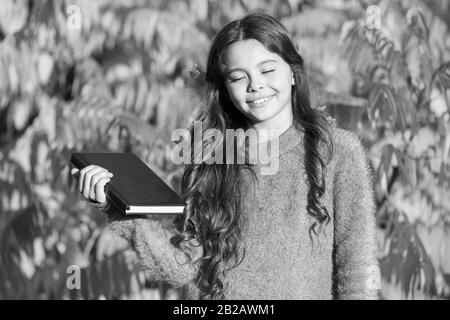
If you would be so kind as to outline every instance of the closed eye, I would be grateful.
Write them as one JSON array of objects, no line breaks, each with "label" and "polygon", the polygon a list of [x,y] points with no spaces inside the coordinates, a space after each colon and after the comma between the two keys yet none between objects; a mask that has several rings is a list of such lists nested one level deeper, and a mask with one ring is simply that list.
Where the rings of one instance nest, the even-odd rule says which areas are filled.
[{"label": "closed eye", "polygon": [[237,78],[231,79],[230,77],[229,82],[231,82],[231,83],[239,81],[244,79],[246,77],[239,77],[241,78]]},{"label": "closed eye", "polygon": [[275,71],[273,68],[272,70],[268,70],[261,72],[264,74],[271,73],[269,72],[274,72]]}]

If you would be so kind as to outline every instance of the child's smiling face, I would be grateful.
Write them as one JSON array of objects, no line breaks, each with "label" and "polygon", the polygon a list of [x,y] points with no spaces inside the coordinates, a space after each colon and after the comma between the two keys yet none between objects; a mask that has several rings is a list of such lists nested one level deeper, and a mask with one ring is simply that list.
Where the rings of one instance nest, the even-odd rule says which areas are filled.
[{"label": "child's smiling face", "polygon": [[291,98],[292,86],[294,83],[293,74],[289,65],[278,55],[266,49],[262,43],[253,39],[237,41],[228,47],[224,54],[223,60],[224,66],[224,79],[226,88],[233,103],[254,125],[263,128],[279,128],[289,126],[292,120],[292,109]]}]

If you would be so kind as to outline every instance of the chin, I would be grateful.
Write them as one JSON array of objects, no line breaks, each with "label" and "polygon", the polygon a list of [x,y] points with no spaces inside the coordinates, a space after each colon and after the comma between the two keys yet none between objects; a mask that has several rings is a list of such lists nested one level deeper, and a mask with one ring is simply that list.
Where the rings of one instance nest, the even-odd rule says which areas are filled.
[{"label": "chin", "polygon": [[268,109],[254,110],[253,115],[254,118],[259,120],[261,121],[265,121],[270,119],[277,115],[279,111],[275,112],[269,108]]},{"label": "chin", "polygon": [[271,116],[253,116],[253,122],[256,123],[260,123],[268,121],[273,118],[273,115],[269,115]]}]

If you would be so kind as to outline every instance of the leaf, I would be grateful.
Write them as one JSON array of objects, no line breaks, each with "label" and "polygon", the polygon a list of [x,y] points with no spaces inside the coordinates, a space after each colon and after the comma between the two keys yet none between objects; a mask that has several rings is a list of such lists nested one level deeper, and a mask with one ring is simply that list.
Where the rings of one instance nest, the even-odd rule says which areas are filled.
[{"label": "leaf", "polygon": [[422,89],[430,86],[431,83],[433,66],[431,53],[427,42],[428,40],[428,31],[419,12],[411,13],[412,17],[409,26],[410,28],[404,37],[402,47],[404,58],[412,80],[412,84],[417,88]]},{"label": "leaf", "polygon": [[31,101],[23,101],[19,100],[21,101],[15,101],[12,105],[10,116],[12,118],[12,122],[15,129],[19,131],[24,130],[28,121],[31,116],[31,111],[33,108]]},{"label": "leaf", "polygon": [[46,133],[49,141],[53,141],[56,140],[56,136],[58,111],[58,100],[54,98],[50,98],[44,95],[37,95],[37,101],[39,110],[39,114],[37,119],[36,119],[39,124],[39,129]]},{"label": "leaf", "polygon": [[447,99],[446,95],[441,92],[441,91],[437,90],[437,88],[433,87],[430,97],[430,110],[434,113],[437,118],[443,117],[445,113],[449,111],[449,108]]},{"label": "leaf", "polygon": [[8,67],[9,85],[12,91],[14,92],[18,90],[20,82],[19,75],[17,70],[14,65],[15,64],[9,64]]},{"label": "leaf", "polygon": [[192,14],[196,15],[196,18],[201,21],[206,20],[208,13],[208,9],[209,5],[207,0],[193,0],[189,2],[190,4],[190,10]]},{"label": "leaf", "polygon": [[379,164],[383,164],[384,171],[387,173],[385,174],[387,174],[390,168],[391,161],[393,153],[395,149],[393,145],[391,144],[388,144],[384,145],[381,151],[382,155],[381,156],[381,163]]},{"label": "leaf", "polygon": [[400,171],[405,180],[414,188],[417,184],[417,172],[415,160],[410,158],[410,157],[401,151],[397,149],[396,148],[395,152],[398,164],[399,164]]},{"label": "leaf", "polygon": [[112,290],[111,281],[111,276],[108,265],[108,261],[107,259],[101,262],[101,270],[100,268],[101,274],[101,282],[102,292],[106,299],[109,299],[111,295],[111,288]]},{"label": "leaf", "polygon": [[446,227],[440,224],[429,227],[422,225],[417,225],[417,233],[421,240],[424,246],[429,254],[430,259],[435,267],[443,273],[450,274],[450,265],[448,257],[450,253],[450,233]]},{"label": "leaf", "polygon": [[424,292],[427,296],[432,296],[436,294],[435,271],[431,261],[420,239],[415,232],[413,228],[405,219],[396,223],[391,233],[385,236],[391,240],[386,242],[388,246],[387,250],[388,254],[384,257],[380,259],[380,266],[383,277],[389,281],[393,281],[400,284],[403,291],[406,297],[410,297],[414,295],[414,290],[418,289]]},{"label": "leaf", "polygon": [[408,153],[410,156],[418,158],[425,155],[429,155],[430,151],[434,146],[438,146],[440,138],[436,132],[426,125],[425,127],[420,128],[417,132],[412,138],[409,144],[408,149]]},{"label": "leaf", "polygon": [[100,285],[101,285],[100,279],[100,275],[98,273],[97,267],[98,263],[91,263],[89,267],[90,281],[91,290],[92,296],[93,299],[97,299],[99,298],[101,293],[101,289]]},{"label": "leaf", "polygon": [[97,239],[96,244],[96,260],[101,261],[110,257],[112,257],[118,253],[128,248],[129,246],[128,242],[116,236],[110,231],[104,230]]},{"label": "leaf", "polygon": [[81,275],[80,287],[81,285],[81,294],[82,298],[86,300],[90,299],[91,296],[90,291],[90,282],[88,270],[90,270],[87,268],[81,268],[80,277]]},{"label": "leaf", "polygon": [[116,300],[117,299],[119,299],[124,295],[123,282],[127,280],[124,278],[123,269],[123,265],[124,261],[122,260],[122,256],[116,255],[114,255],[110,260],[112,272],[112,277],[114,285],[114,290]]},{"label": "leaf", "polygon": [[31,258],[22,250],[20,252],[20,266],[21,270],[28,279],[31,279],[34,274],[35,274],[35,270],[36,270],[33,262]]},{"label": "leaf", "polygon": [[126,17],[123,22],[122,33],[121,37],[125,40],[134,39],[137,44],[148,50],[150,50],[153,43],[154,36],[159,23],[160,15],[156,10],[145,8],[136,8],[136,9],[129,11]]},{"label": "leaf", "polygon": [[423,13],[420,7],[416,6],[411,6],[413,7],[410,7],[406,14],[407,20],[410,27],[422,38],[428,40],[429,38],[429,30]]},{"label": "leaf", "polygon": [[52,56],[45,52],[39,56],[38,65],[38,71],[39,79],[40,83],[46,85],[49,80],[50,76],[52,73],[54,66],[54,60]]},{"label": "leaf", "polygon": [[414,188],[417,186],[417,164],[415,160],[416,159],[407,158],[407,176],[411,186]]},{"label": "leaf", "polygon": [[389,54],[387,58],[387,67],[390,71],[391,78],[390,83],[396,90],[404,90],[409,87],[407,80],[409,76],[408,70],[402,55],[399,51],[392,50]]},{"label": "leaf", "polygon": [[387,196],[388,194],[388,187],[387,178],[387,174],[384,170],[382,171],[381,172],[381,176],[379,181],[379,187],[381,188],[380,192],[381,191],[383,196]]},{"label": "leaf", "polygon": [[23,0],[3,0],[2,3],[2,9],[0,12],[0,29],[4,34],[9,35],[13,34],[18,32],[24,28],[26,24],[28,16],[28,5],[27,1]]},{"label": "leaf", "polygon": [[155,143],[148,137],[155,137],[157,130],[136,116],[129,113],[125,113],[118,114],[115,118],[112,125],[118,124],[119,125],[124,126],[130,131],[130,135],[135,139],[146,145],[145,140],[149,143]]},{"label": "leaf", "polygon": [[406,102],[403,97],[396,93],[390,85],[379,83],[371,90],[369,97],[369,110],[372,118],[386,122],[387,121],[393,121],[396,126],[403,132],[414,122],[414,120],[410,110],[406,106]]},{"label": "leaf", "polygon": [[134,104],[134,109],[133,107],[135,114],[136,114],[140,116],[142,115],[144,110],[147,96],[147,93],[149,90],[147,82],[145,78],[140,78],[137,83],[136,96],[136,98]]},{"label": "leaf", "polygon": [[446,166],[444,162],[441,165],[439,173],[438,184],[440,186],[445,187],[445,184],[447,179],[446,170]]},{"label": "leaf", "polygon": [[[443,114],[445,108],[444,105],[446,105],[448,111],[450,114],[450,102],[447,93],[450,92],[450,62],[446,62],[440,66],[434,73],[432,77],[431,107],[433,111],[437,114]],[[436,91],[437,89],[440,93],[440,96]],[[433,110],[437,109],[437,111]]]},{"label": "leaf", "polygon": [[49,150],[48,141],[48,137],[44,134],[36,134],[32,137],[31,148],[30,160],[31,174],[31,179],[36,182],[43,182],[48,174],[45,166],[47,162],[47,158]]}]

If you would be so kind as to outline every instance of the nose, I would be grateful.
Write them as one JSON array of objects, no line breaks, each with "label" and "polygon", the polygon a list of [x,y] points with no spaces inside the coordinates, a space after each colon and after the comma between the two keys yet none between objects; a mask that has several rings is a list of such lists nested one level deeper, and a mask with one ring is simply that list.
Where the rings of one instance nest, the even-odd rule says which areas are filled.
[{"label": "nose", "polygon": [[248,87],[248,92],[253,92],[258,91],[262,89],[263,89],[263,84],[260,78],[254,77],[255,78],[251,78]]}]

